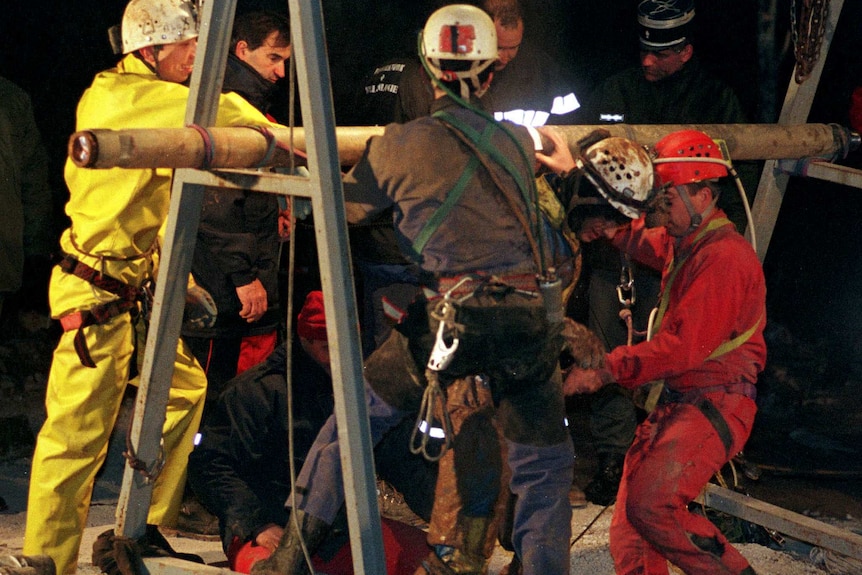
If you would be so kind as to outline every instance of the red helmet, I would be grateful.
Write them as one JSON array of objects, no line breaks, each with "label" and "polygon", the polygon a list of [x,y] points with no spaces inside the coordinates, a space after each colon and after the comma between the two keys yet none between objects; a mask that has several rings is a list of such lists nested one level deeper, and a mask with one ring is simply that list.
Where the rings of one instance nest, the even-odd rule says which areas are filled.
[{"label": "red helmet", "polygon": [[[654,145],[654,155],[655,173],[658,186],[669,185],[675,186],[728,176],[727,162],[723,157],[720,147],[705,133],[694,130],[681,130],[667,135]],[[696,158],[704,158],[706,161],[697,161]]]}]

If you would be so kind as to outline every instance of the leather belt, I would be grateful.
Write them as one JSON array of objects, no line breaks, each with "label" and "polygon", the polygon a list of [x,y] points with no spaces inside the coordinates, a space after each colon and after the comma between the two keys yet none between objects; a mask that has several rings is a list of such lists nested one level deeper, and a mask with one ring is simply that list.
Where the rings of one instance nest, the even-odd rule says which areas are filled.
[{"label": "leather belt", "polygon": [[120,299],[96,305],[89,310],[74,312],[61,316],[59,320],[65,332],[77,330],[74,340],[74,346],[77,354],[83,366],[93,368],[95,364],[89,351],[83,331],[84,327],[102,324],[119,315],[130,312],[135,317],[139,312],[138,302],[143,296],[143,290],[128,284],[98,271],[69,254],[65,254],[59,265],[64,272],[74,275],[95,286],[117,295]]},{"label": "leather belt", "polygon": [[483,290],[508,290],[535,295],[539,293],[536,274],[525,273],[521,274],[498,275],[490,274],[467,274],[459,276],[438,278],[436,286],[427,288],[434,291],[436,295],[444,295],[448,294],[454,297],[458,297],[470,294]]}]

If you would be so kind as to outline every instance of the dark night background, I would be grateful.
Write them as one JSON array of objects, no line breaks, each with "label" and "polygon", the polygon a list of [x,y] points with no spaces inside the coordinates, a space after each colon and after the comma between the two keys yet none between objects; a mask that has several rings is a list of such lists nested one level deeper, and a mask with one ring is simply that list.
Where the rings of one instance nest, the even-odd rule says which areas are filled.
[{"label": "dark night background", "polygon": [[[858,255],[862,197],[857,189],[815,181],[794,180],[785,198],[765,263],[769,293],[770,326],[784,325],[796,340],[808,342],[826,358],[831,371],[840,377],[855,369],[856,380],[862,379],[862,264]],[[126,0],[8,2],[0,19],[0,74],[23,86],[32,96],[39,125],[50,154],[58,214],[62,214],[66,191],[61,177],[67,139],[74,129],[75,104],[95,73],[114,64],[105,30],[120,21]],[[792,46],[789,33],[790,0],[777,0],[776,32],[765,52],[758,49],[758,6],[771,4],[770,0],[702,0],[697,4],[699,32],[695,40],[696,50],[707,65],[734,87],[750,115],[757,122],[776,121],[792,69]],[[575,78],[576,93],[585,94],[593,84],[621,68],[636,63],[635,0],[527,0],[527,35],[540,39]],[[363,74],[412,43],[427,14],[439,3],[432,0],[322,0],[338,123],[353,123],[350,104]],[[809,122],[848,124],[848,108],[851,90],[862,81],[859,41],[862,36],[862,1],[846,0]],[[286,11],[286,0],[240,0],[238,10],[264,8]],[[862,152],[854,152],[844,163],[862,166]]]}]

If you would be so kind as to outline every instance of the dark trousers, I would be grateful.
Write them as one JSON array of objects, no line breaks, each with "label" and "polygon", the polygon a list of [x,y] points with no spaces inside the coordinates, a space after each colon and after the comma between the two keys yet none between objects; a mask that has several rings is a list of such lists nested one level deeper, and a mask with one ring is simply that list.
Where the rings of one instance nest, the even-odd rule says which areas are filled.
[{"label": "dark trousers", "polygon": [[[630,391],[611,383],[590,397],[590,429],[597,454],[623,456],[632,442],[638,421],[638,413]],[[627,343],[627,327],[619,315],[622,307],[616,290],[620,282],[620,270],[593,269],[591,273],[589,287],[589,316],[588,325],[602,340],[608,350]],[[640,331],[647,330],[650,313],[657,303],[660,286],[660,276],[655,271],[636,268],[634,272],[636,302],[631,308],[634,329]],[[635,343],[640,339],[634,338]]]}]

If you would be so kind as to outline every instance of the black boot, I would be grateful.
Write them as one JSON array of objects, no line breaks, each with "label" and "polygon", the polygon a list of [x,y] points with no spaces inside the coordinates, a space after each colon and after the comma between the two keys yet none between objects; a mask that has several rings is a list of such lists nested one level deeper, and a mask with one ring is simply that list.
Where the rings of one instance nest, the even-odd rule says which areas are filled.
[{"label": "black boot", "polygon": [[[330,529],[330,525],[319,519],[300,510],[292,510],[293,515],[288,521],[278,546],[269,558],[254,563],[250,571],[251,575],[311,575],[302,547],[304,543],[309,555],[313,555],[315,551]],[[299,523],[299,530],[295,527]]]},{"label": "black boot", "polygon": [[599,470],[584,490],[584,494],[589,501],[597,505],[607,506],[615,502],[622,475],[624,458],[624,454],[601,454],[599,457]]}]

